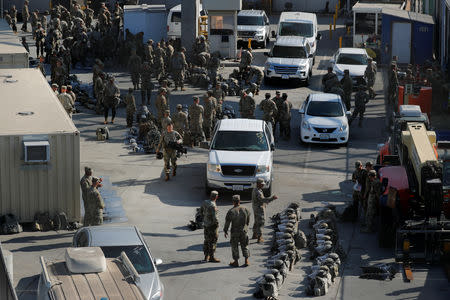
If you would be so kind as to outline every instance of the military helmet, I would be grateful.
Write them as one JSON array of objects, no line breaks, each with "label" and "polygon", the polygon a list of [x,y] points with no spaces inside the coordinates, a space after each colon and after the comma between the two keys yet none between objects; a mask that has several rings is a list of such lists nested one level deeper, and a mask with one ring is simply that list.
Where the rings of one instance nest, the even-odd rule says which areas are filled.
[{"label": "military helmet", "polygon": [[177,104],[176,107],[178,109],[182,109],[182,105],[181,104]]},{"label": "military helmet", "polygon": [[270,274],[271,274],[275,277],[277,277],[279,274],[279,270],[275,269],[271,269],[269,270]]},{"label": "military helmet", "polygon": [[331,258],[327,258],[323,263],[328,266],[329,265],[333,265],[335,263],[333,259]]},{"label": "military helmet", "polygon": [[253,88],[257,88],[257,84],[255,83],[251,83],[251,87]]},{"label": "military helmet", "polygon": [[282,252],[280,255],[280,259],[284,261],[288,258],[288,254],[286,252]]},{"label": "military helmet", "polygon": [[270,274],[266,274],[265,273],[264,278],[266,281],[267,282],[271,282],[275,281],[275,279],[274,275]]},{"label": "military helmet", "polygon": [[371,176],[376,177],[377,174],[375,170],[371,170],[368,172],[368,176]]},{"label": "military helmet", "polygon": [[294,255],[294,251],[292,250],[287,250],[286,252],[290,258],[291,257]]},{"label": "military helmet", "polygon": [[335,260],[339,259],[339,255],[335,253],[329,253],[328,257],[329,257]]},{"label": "military helmet", "polygon": [[284,263],[282,260],[278,259],[279,260],[275,260],[274,265],[276,267],[281,267]]},{"label": "military helmet", "polygon": [[360,161],[356,161],[355,164],[355,168],[359,168],[362,164],[362,162]]}]

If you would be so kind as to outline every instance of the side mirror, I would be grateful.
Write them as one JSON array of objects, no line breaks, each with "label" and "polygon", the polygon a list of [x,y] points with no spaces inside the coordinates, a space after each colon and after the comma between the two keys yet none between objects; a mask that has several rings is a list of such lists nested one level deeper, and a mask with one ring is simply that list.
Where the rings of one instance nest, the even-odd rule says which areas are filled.
[{"label": "side mirror", "polygon": [[316,39],[317,40],[321,40],[322,36],[320,33],[318,33]]},{"label": "side mirror", "polygon": [[158,258],[157,257],[154,261],[155,265],[157,266],[162,264],[163,263],[162,259]]},{"label": "side mirror", "polygon": [[309,58],[313,58],[313,54],[309,54],[308,57]]},{"label": "side mirror", "polygon": [[299,114],[304,114],[305,113],[304,108],[300,108],[299,110]]},{"label": "side mirror", "polygon": [[272,152],[273,151],[275,150],[275,146],[272,142],[272,144],[270,144],[270,148]]},{"label": "side mirror", "polygon": [[271,31],[272,38],[276,38],[276,34],[275,31]]},{"label": "side mirror", "polygon": [[264,57],[265,56],[269,56],[269,52],[263,52]]}]

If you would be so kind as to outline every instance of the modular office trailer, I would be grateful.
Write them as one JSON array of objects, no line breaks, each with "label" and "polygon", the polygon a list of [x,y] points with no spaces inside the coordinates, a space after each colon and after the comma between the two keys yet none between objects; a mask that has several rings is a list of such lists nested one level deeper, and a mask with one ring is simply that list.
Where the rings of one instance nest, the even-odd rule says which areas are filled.
[{"label": "modular office trailer", "polygon": [[145,4],[141,5],[124,5],[124,32],[127,28],[131,33],[135,35],[140,32],[144,32],[143,41],[146,42],[149,38],[158,43],[162,39],[166,39],[167,35],[167,16],[166,7],[163,5],[148,5]]},{"label": "modular office trailer", "polygon": [[0,73],[1,108],[0,113],[0,215],[11,213],[17,216],[20,222],[32,222],[37,212],[49,212],[51,217],[60,212],[65,212],[69,221],[80,221],[80,189],[79,185],[80,163],[80,137],[79,132],[67,114],[47,82],[38,69],[2,69]]},{"label": "modular office trailer", "polygon": [[18,35],[14,33],[10,27],[4,19],[0,19],[0,69],[11,68],[29,68],[29,54],[23,46],[20,41]]}]

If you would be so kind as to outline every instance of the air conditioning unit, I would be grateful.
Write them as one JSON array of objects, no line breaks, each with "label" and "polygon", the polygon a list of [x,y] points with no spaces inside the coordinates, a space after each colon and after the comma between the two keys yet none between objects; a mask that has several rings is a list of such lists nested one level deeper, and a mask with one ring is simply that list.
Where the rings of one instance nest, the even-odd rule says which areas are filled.
[{"label": "air conditioning unit", "polygon": [[48,141],[25,141],[24,144],[24,161],[27,162],[48,162],[50,159],[50,146]]}]

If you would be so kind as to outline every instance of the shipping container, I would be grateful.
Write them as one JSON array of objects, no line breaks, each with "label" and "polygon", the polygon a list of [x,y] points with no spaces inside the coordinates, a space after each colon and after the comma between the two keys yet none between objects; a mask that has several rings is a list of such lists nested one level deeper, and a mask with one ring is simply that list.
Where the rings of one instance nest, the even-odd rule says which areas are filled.
[{"label": "shipping container", "polygon": [[18,35],[14,33],[10,27],[4,19],[0,19],[0,69],[21,68],[29,68],[29,54],[26,50],[21,43]]},{"label": "shipping container", "polygon": [[45,79],[39,69],[1,69],[0,76],[1,105],[0,116],[0,215],[11,213],[18,217],[20,222],[32,222],[37,212],[47,212],[52,216],[60,212],[65,212],[69,221],[80,221],[80,189],[79,185],[80,163],[80,137],[79,132]]},{"label": "shipping container", "polygon": [[143,38],[144,44],[149,38],[158,43],[162,39],[166,39],[167,35],[167,16],[166,7],[163,5],[148,5],[145,4],[141,5],[124,5],[124,33],[127,28],[134,35],[140,32],[145,33]]}]

